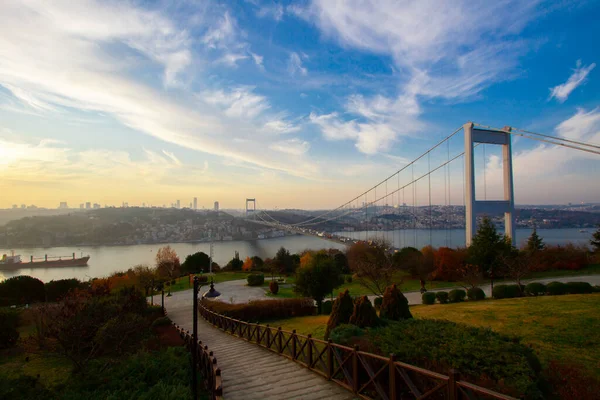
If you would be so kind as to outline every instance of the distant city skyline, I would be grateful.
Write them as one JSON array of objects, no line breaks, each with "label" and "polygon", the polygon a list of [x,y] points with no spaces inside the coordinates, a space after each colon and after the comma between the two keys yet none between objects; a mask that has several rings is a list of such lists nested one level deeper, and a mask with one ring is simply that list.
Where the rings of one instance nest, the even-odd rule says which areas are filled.
[{"label": "distant city skyline", "polygon": [[[72,2],[7,0],[0,2],[0,208],[36,203],[39,207],[54,208],[63,200],[75,207],[88,202],[106,205],[143,204],[170,205],[178,198],[186,208],[196,196],[198,207],[213,208],[217,198],[221,208],[241,208],[245,198],[257,198],[257,208],[287,208],[320,209],[337,207],[402,167],[468,120],[498,127],[511,126],[591,143],[600,144],[600,81],[596,38],[600,36],[599,2],[505,1],[501,2],[433,1],[402,2],[369,0],[244,1],[164,2],[120,2],[89,0]],[[597,182],[598,156],[515,137],[513,141],[515,199],[517,204],[600,202],[600,187]],[[501,154],[490,146],[476,150],[477,192],[492,198],[500,196]],[[462,204],[462,167],[459,160],[432,178],[432,202]],[[460,136],[418,164],[415,173],[463,151]],[[428,183],[419,182],[415,202],[428,203]],[[410,201],[401,197],[386,202],[394,204]],[[411,180],[407,173],[398,184]]]}]

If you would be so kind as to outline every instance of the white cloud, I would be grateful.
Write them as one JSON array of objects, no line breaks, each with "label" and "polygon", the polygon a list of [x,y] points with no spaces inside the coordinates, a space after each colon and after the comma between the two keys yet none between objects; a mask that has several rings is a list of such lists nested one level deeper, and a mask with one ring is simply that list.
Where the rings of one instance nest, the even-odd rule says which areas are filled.
[{"label": "white cloud", "polygon": [[259,18],[269,17],[277,21],[281,21],[283,17],[284,13],[284,7],[280,4],[276,4],[268,6],[264,6],[259,9],[256,14]]},{"label": "white cloud", "polygon": [[217,60],[216,61],[217,64],[223,64],[230,67],[237,67],[237,63],[242,60],[247,59],[250,57],[248,55],[242,54],[231,53],[227,53]]},{"label": "white cloud", "polygon": [[265,123],[263,127],[265,131],[283,134],[288,133],[296,132],[300,130],[300,127],[289,122],[283,119],[274,119]]},{"label": "white cloud", "polygon": [[296,52],[292,52],[290,55],[288,62],[288,72],[293,76],[297,74],[297,73],[303,76],[306,76],[308,72],[306,68],[302,66],[302,61],[300,56]]},{"label": "white cloud", "polygon": [[259,55],[252,52],[250,52],[250,54],[254,61],[257,66],[262,67],[263,65],[263,63],[264,57]]},{"label": "white cloud", "polygon": [[207,32],[202,39],[202,42],[211,48],[227,48],[230,43],[235,40],[236,36],[235,20],[231,18],[228,12],[226,12],[216,25]]},{"label": "white cloud", "polygon": [[299,139],[295,138],[284,141],[280,141],[272,144],[271,143],[270,148],[277,151],[296,156],[302,155],[308,151],[310,147],[310,143]]},{"label": "white cloud", "polygon": [[585,82],[588,75],[595,67],[597,64],[593,63],[588,66],[581,66],[581,60],[577,61],[577,67],[573,71],[572,75],[568,79],[566,82],[560,85],[550,88],[550,98],[555,98],[561,103],[567,100],[570,94],[579,86]]},{"label": "white cloud", "polygon": [[222,90],[201,93],[200,98],[207,103],[220,106],[225,110],[225,114],[229,116],[239,118],[243,117],[252,118],[257,116],[271,107],[264,96],[254,94],[251,87],[238,87],[226,92]]}]

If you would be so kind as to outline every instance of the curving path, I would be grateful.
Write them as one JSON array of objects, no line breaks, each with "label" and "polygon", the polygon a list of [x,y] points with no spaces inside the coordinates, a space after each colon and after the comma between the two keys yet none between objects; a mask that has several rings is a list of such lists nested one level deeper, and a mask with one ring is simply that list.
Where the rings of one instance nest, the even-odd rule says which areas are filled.
[{"label": "curving path", "polygon": [[[214,354],[222,371],[225,400],[238,399],[248,400],[303,399],[307,400],[328,399],[338,400],[355,398],[350,392],[334,383],[327,380],[294,362],[261,347],[225,333],[211,325],[199,317],[198,335],[203,344],[207,345]],[[165,297],[165,306],[171,319],[184,329],[192,331],[192,290],[173,293],[172,297]],[[252,293],[241,290],[243,294],[231,292],[222,300],[227,300],[236,293],[236,300],[247,301],[246,295],[252,297]],[[236,284],[219,284],[218,290],[239,289]]]}]

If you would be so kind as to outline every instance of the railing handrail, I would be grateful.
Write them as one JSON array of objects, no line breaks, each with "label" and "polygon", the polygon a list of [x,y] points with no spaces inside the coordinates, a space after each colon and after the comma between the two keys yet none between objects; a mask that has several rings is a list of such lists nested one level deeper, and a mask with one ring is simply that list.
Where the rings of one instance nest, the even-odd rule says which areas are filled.
[{"label": "railing handrail", "polygon": [[[223,400],[223,383],[221,373],[221,369],[218,367],[217,360],[212,351],[209,351],[208,346],[202,345],[202,341],[199,340],[197,348],[198,350],[198,365],[195,366],[200,372],[207,383],[207,388],[210,393],[211,400]],[[191,351],[191,344],[193,339],[189,332],[180,327],[172,321],[170,322],[176,329],[186,345],[187,349]],[[166,307],[163,311],[165,317],[168,317]]]},{"label": "railing handrail", "polygon": [[[373,398],[362,392],[371,382],[382,398],[396,399],[396,381],[401,384],[405,382],[408,386],[411,393],[417,398],[424,398],[444,388],[449,400],[461,400],[461,392],[466,394],[465,390],[469,390],[471,394],[479,394],[491,397],[496,400],[517,400],[517,399],[465,381],[460,380],[460,373],[451,370],[450,376],[402,362],[396,360],[393,354],[388,357],[359,350],[358,346],[351,347],[313,338],[310,334],[304,335],[284,330],[280,327],[276,327],[243,321],[220,314],[205,307],[203,303],[199,301],[199,312],[204,319],[228,333],[253,343],[284,356],[302,365],[366,399]],[[368,373],[370,379],[362,387],[357,371],[362,367],[366,371],[368,361],[377,361],[388,364],[389,383],[387,388],[377,385],[374,381],[381,375],[385,367],[381,367],[378,371],[370,367]],[[407,382],[406,370],[439,381],[434,387],[422,394],[414,384]],[[396,378],[396,373],[400,370],[404,371],[402,381]],[[344,373],[341,379],[334,376],[339,372]],[[351,364],[351,371],[346,370],[345,364]],[[323,360],[323,354],[327,354],[327,360]],[[324,368],[319,370],[319,363]],[[247,327],[242,331],[241,325]],[[352,354],[344,356],[344,352]],[[336,360],[338,364],[336,369]]]}]

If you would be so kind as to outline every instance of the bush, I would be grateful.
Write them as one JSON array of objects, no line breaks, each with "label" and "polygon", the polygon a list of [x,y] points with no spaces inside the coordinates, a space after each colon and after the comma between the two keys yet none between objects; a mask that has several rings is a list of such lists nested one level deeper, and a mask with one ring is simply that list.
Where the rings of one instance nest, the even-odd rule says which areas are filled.
[{"label": "bush", "polygon": [[566,294],[567,292],[567,285],[561,282],[557,282],[555,281],[547,284],[546,287],[547,293],[550,295],[559,295]]},{"label": "bush", "polygon": [[438,291],[440,292],[436,292],[436,298],[440,304],[446,304],[448,303],[448,299],[449,297],[448,292],[442,291]]},{"label": "bush", "polygon": [[515,298],[520,296],[521,291],[518,285],[496,285],[493,289],[492,294],[493,298],[498,299]]},{"label": "bush", "polygon": [[596,285],[592,288],[594,288],[594,292],[599,293],[600,291],[600,285]]},{"label": "bush", "polygon": [[386,288],[382,301],[380,313],[381,317],[386,319],[395,320],[407,319],[412,318],[409,308],[408,301],[404,295],[400,291],[394,283],[393,285]]},{"label": "bush", "polygon": [[342,324],[333,329],[330,335],[330,339],[335,343],[346,346],[350,346],[352,338],[364,336],[365,330],[362,329],[355,325],[349,324]]},{"label": "bush", "polygon": [[585,368],[572,362],[560,362],[552,359],[545,371],[545,373],[552,388],[552,392],[556,394],[561,399],[594,400],[598,398],[597,388],[600,387],[600,381],[589,374]]},{"label": "bush", "polygon": [[336,326],[343,324],[348,324],[354,309],[354,304],[348,290],[343,291],[345,292],[340,292],[334,302],[332,306],[332,310],[329,317],[325,334],[324,338],[328,339],[330,334]]},{"label": "bush", "polygon": [[539,393],[536,384],[540,368],[540,364],[532,349],[517,342],[512,338],[496,333],[489,329],[472,327],[443,320],[416,319],[392,322],[386,326],[367,331],[369,342],[378,345],[380,353],[386,355],[393,353],[403,362],[446,374],[453,368],[460,370],[463,379],[476,384],[485,383],[487,387],[494,383],[502,386],[489,388],[518,397],[524,394]]},{"label": "bush", "polygon": [[269,283],[269,288],[271,293],[273,294],[277,294],[279,290],[279,285],[277,281],[273,280]]},{"label": "bush", "polygon": [[251,274],[247,276],[248,287],[249,286],[262,286],[264,283],[264,274]]},{"label": "bush", "polygon": [[[349,320],[350,324],[356,325],[361,328],[373,327],[379,325],[379,318],[378,318],[375,310],[372,305],[367,296],[360,296],[356,301],[354,305],[354,310],[352,315]],[[383,303],[382,305],[382,313],[383,311]]]},{"label": "bush", "polygon": [[383,299],[383,297],[379,297],[379,296],[374,299],[374,305],[376,309],[380,309],[382,305]]},{"label": "bush", "polygon": [[195,277],[197,278],[199,283],[208,283],[208,276],[204,275],[202,275]]},{"label": "bush", "polygon": [[352,283],[353,280],[352,275],[348,275],[346,278],[346,282],[348,283]]},{"label": "bush", "polygon": [[154,328],[156,327],[165,326],[171,325],[171,321],[170,318],[166,317],[160,317],[156,319],[153,321],[151,326]]},{"label": "bush", "polygon": [[430,305],[435,304],[436,296],[437,295],[433,292],[426,292],[422,294],[422,303],[425,304]]},{"label": "bush", "polygon": [[460,289],[454,289],[449,292],[448,297],[449,302],[452,303],[463,302],[466,297],[466,293],[464,290]]},{"label": "bush", "polygon": [[212,311],[235,319],[253,322],[261,322],[269,320],[311,315],[315,314],[315,308],[313,300],[308,298],[291,298],[289,299],[267,300],[255,300],[248,303],[233,304],[220,301],[214,301],[203,299],[201,304]]},{"label": "bush", "polygon": [[8,310],[0,310],[0,349],[8,348],[14,346],[19,338],[19,333],[17,329],[19,321],[19,315],[16,311]]},{"label": "bush", "polygon": [[103,355],[111,354],[114,355],[120,355],[136,348],[144,335],[146,334],[145,330],[140,328],[148,326],[144,320],[140,315],[132,313],[124,313],[110,319],[98,330],[94,338],[94,342],[100,348]]},{"label": "bush", "polygon": [[530,296],[534,296],[543,295],[546,293],[546,286],[541,283],[534,282],[527,284],[524,291],[526,295]]},{"label": "bush", "polygon": [[586,294],[593,293],[594,289],[590,283],[586,282],[568,282],[567,284],[566,282],[567,289],[567,293],[574,294]]},{"label": "bush", "polygon": [[39,279],[23,275],[10,278],[0,283],[0,306],[5,306],[25,304],[29,304],[37,302],[43,302],[45,299],[44,283]]},{"label": "bush", "polygon": [[72,290],[80,288],[84,286],[78,279],[72,279],[52,280],[44,285],[46,297],[46,300],[50,302],[55,302],[59,300],[68,294]]},{"label": "bush", "polygon": [[484,291],[480,288],[477,287],[468,289],[467,294],[468,299],[472,301],[484,300],[486,296]]},{"label": "bush", "polygon": [[325,301],[322,303],[321,312],[322,315],[330,315],[332,311],[333,303],[333,301],[329,300],[327,301]]}]

